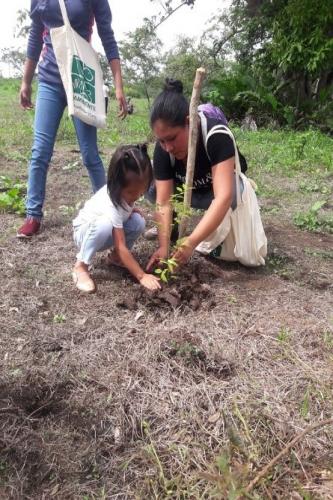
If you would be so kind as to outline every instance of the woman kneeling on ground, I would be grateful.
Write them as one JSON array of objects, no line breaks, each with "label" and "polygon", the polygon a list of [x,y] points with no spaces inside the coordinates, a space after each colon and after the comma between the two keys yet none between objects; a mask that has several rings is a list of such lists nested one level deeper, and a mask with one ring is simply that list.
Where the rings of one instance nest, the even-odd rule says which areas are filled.
[{"label": "woman kneeling on ground", "polygon": [[[153,158],[155,185],[149,190],[147,197],[152,202],[156,202],[156,212],[155,219],[157,223],[159,246],[150,259],[147,268],[151,269],[162,259],[168,258],[168,254],[173,213],[172,196],[178,186],[183,186],[185,182],[189,135],[189,104],[183,93],[183,86],[180,81],[167,79],[163,91],[159,94],[154,102],[150,119],[151,126],[157,141]],[[180,264],[185,264],[190,258],[195,249],[208,238],[237,206],[235,163],[235,150],[234,143],[231,137],[224,133],[215,133],[209,137],[205,145],[201,123],[199,119],[199,131],[196,155],[191,207],[205,210],[203,217],[191,233],[174,253],[173,258]],[[222,124],[218,119],[207,117],[207,134],[214,127]],[[238,152],[240,160],[241,169],[244,173],[247,167],[245,158]],[[243,179],[239,178],[239,188],[242,193],[244,186]]]}]

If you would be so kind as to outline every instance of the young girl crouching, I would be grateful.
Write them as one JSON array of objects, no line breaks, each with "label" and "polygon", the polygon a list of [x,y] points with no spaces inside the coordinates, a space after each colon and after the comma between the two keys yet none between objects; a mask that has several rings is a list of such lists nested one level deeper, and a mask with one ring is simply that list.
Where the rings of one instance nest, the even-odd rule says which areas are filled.
[{"label": "young girl crouching", "polygon": [[136,240],[145,229],[145,221],[141,214],[134,210],[134,202],[140,198],[150,185],[152,180],[152,168],[146,145],[126,145],[118,148],[113,155],[109,166],[107,184],[94,194],[85,204],[73,222],[74,240],[79,250],[72,274],[75,285],[80,291],[91,293],[96,291],[96,286],[89,273],[89,267],[96,252],[114,248],[108,256],[109,264],[122,265],[139,281],[141,285],[151,290],[160,288],[159,279],[153,275],[145,273],[133,256],[130,250]]}]

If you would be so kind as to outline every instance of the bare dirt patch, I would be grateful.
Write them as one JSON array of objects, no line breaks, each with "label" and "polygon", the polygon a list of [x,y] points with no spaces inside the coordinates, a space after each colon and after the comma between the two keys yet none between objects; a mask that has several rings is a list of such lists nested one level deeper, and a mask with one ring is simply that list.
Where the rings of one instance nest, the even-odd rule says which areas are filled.
[{"label": "bare dirt patch", "polygon": [[[263,466],[268,463],[306,424],[332,416],[333,342],[332,319],[332,236],[302,232],[284,221],[277,223],[272,215],[265,217],[269,246],[269,257],[265,268],[249,269],[196,255],[188,267],[178,272],[176,279],[158,295],[150,296],[123,270],[106,268],[101,255],[96,261],[94,272],[99,291],[93,296],[82,296],[73,286],[70,273],[75,257],[71,231],[71,222],[79,202],[89,196],[88,179],[83,177],[76,152],[58,150],[50,171],[44,229],[32,242],[18,242],[14,235],[22,219],[12,215],[1,215],[1,282],[0,453],[0,498],[143,498],[226,498],[232,493],[241,498],[243,489]],[[333,450],[332,427],[325,427],[305,437],[271,472],[257,487],[253,498],[332,498]],[[144,265],[155,244],[141,240],[135,247],[136,256]]]}]

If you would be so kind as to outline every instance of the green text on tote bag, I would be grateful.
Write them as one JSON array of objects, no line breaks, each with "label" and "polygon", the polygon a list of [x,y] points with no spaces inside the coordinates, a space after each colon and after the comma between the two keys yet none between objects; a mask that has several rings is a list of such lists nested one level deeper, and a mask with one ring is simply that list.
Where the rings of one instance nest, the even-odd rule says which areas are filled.
[{"label": "green text on tote bag", "polygon": [[95,70],[89,67],[81,61],[79,57],[74,55],[72,63],[72,76],[73,92],[79,96],[84,100],[92,104],[95,104]]}]

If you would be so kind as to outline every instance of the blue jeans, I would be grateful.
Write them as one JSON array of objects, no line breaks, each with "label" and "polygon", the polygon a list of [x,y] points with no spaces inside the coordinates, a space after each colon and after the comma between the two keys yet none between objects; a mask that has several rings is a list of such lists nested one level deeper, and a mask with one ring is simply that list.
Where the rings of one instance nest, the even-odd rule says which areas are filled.
[{"label": "blue jeans", "polygon": [[[88,265],[90,265],[95,254],[98,252],[111,248],[113,244],[112,232],[113,228],[112,222],[106,216],[101,216],[88,223],[75,227],[74,228],[74,240],[79,250],[79,252],[76,259]],[[126,246],[131,249],[137,238],[145,231],[145,220],[139,213],[133,212],[130,217],[125,223],[123,227],[126,240]]]},{"label": "blue jeans", "polygon": [[[52,156],[56,136],[62,115],[67,104],[66,94],[62,85],[39,82],[36,103],[34,130],[34,139],[28,178],[28,186],[26,208],[27,216],[32,216],[36,218],[41,218],[43,214],[42,209],[45,197],[46,180],[48,167]],[[106,181],[104,167],[98,151],[97,142],[97,131],[95,127],[86,124],[74,116],[73,121],[82,156],[83,162],[87,169],[89,174],[94,193],[103,186]]]}]

